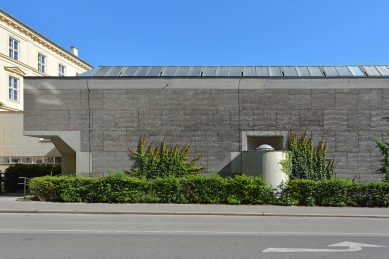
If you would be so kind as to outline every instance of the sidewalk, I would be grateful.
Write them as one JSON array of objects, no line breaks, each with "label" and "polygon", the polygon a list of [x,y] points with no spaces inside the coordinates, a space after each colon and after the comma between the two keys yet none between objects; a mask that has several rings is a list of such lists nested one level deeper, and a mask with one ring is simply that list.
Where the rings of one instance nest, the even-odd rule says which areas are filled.
[{"label": "sidewalk", "polygon": [[353,217],[376,218],[385,218],[389,219],[389,208],[355,208],[347,207],[343,208],[331,207],[311,207],[289,206],[257,205],[210,205],[188,204],[116,204],[94,203],[67,203],[45,202],[30,201],[26,202],[17,201],[17,198],[23,197],[22,193],[14,194],[0,194],[0,213],[50,213],[73,214],[132,214],[155,215],[214,215],[237,216],[278,216],[301,217]]}]

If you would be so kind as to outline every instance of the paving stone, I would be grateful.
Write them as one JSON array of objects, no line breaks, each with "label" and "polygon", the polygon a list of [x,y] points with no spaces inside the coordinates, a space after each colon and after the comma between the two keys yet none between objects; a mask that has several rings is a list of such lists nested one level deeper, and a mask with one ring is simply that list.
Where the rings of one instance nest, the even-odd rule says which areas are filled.
[{"label": "paving stone", "polygon": [[372,152],[376,147],[375,139],[382,139],[382,135],[381,132],[364,131],[360,131],[358,135],[359,135],[358,139],[359,143],[359,151],[362,152]]},{"label": "paving stone", "polygon": [[325,110],[324,113],[324,131],[328,132],[329,131],[347,131],[347,127],[348,111],[346,110]]},{"label": "paving stone", "polygon": [[79,90],[57,90],[57,108],[58,110],[71,111],[76,111],[80,110],[81,106],[81,91]]},{"label": "paving stone", "polygon": [[300,112],[301,124],[301,128],[310,131],[319,131],[323,130],[324,126],[324,112],[321,110],[301,110]]},{"label": "paving stone", "polygon": [[173,101],[174,107],[176,107],[182,109],[192,109],[196,104],[196,90],[192,89],[174,89],[173,92]]},{"label": "paving stone", "polygon": [[127,94],[126,96],[127,91],[125,90],[112,89],[108,90],[104,90],[104,110],[108,110],[123,111],[127,110]]},{"label": "paving stone", "polygon": [[300,112],[295,110],[289,110],[287,111],[277,111],[277,130],[300,131],[301,127],[301,121]]},{"label": "paving stone", "polygon": [[92,130],[114,130],[115,128],[115,111],[105,110],[94,110],[91,114],[91,126]]},{"label": "paving stone", "polygon": [[360,131],[369,130],[371,129],[371,125],[370,110],[349,110],[348,112],[347,129],[350,131],[354,131],[358,130]]},{"label": "paving stone", "polygon": [[358,132],[337,132],[336,137],[336,151],[339,152],[350,152],[355,153],[359,152],[358,136]]},{"label": "paving stone", "polygon": [[312,101],[311,106],[312,104],[312,109],[316,109],[325,110],[329,108],[333,108],[335,107],[335,103],[336,97],[335,98],[336,93],[334,89],[312,89]]},{"label": "paving stone", "polygon": [[385,110],[375,110],[371,111],[371,130],[376,131],[384,131],[389,130],[389,123],[382,117],[388,117],[389,115],[389,111]]},{"label": "paving stone", "polygon": [[248,130],[253,130],[253,122],[254,124],[253,117],[253,111],[249,110],[243,110],[239,111],[231,111],[231,130],[241,130],[239,131]]},{"label": "paving stone", "polygon": [[88,92],[88,90],[81,90],[81,101],[80,105],[82,110],[86,110],[91,109],[92,111],[99,110],[103,110],[104,108],[104,99],[105,101],[104,94],[104,90],[98,90],[94,89]]},{"label": "paving stone", "polygon": [[312,107],[312,97],[311,90],[309,89],[289,89],[288,92],[288,101],[287,105],[288,109],[299,109],[304,110],[313,108]]},{"label": "paving stone", "polygon": [[291,108],[289,107],[288,106],[289,100],[289,96],[288,91],[287,91],[283,89],[266,89],[265,92],[265,104],[266,110],[287,110]]},{"label": "paving stone", "polygon": [[171,110],[175,108],[174,105],[173,89],[169,88],[164,88],[166,89],[151,89],[150,92],[150,109],[153,110],[167,110],[165,109]]},{"label": "paving stone", "polygon": [[219,97],[219,90],[196,89],[195,92],[195,96],[196,100],[195,105],[194,104],[195,109],[215,110],[219,109],[219,101],[218,103]]},{"label": "paving stone", "polygon": [[382,106],[382,102],[383,90],[381,89],[359,89],[358,94],[358,108],[361,109],[365,110],[380,109]]},{"label": "paving stone", "polygon": [[89,130],[84,130],[82,131],[81,132],[81,151],[84,152],[89,152],[89,150],[92,152],[104,152],[104,132],[102,131],[93,131],[89,132]]},{"label": "paving stone", "polygon": [[257,110],[264,110],[266,107],[266,93],[264,89],[243,89],[240,94],[241,108],[243,110],[252,110],[256,111]]},{"label": "paving stone", "polygon": [[371,173],[370,164],[370,153],[348,153],[348,173],[351,174],[369,174]]},{"label": "paving stone", "polygon": [[47,112],[46,121],[46,127],[52,130],[53,131],[69,131],[70,129],[70,116],[69,111],[49,111]]},{"label": "paving stone", "polygon": [[[35,96],[35,110],[40,111],[53,111],[58,110],[57,101],[57,90],[40,90]],[[29,96],[25,96],[26,99]]]},{"label": "paving stone", "polygon": [[72,131],[85,130],[89,130],[89,119],[91,119],[91,117],[89,115],[88,111],[83,110],[81,111],[71,111],[73,110],[69,111],[69,130]]},{"label": "paving stone", "polygon": [[337,110],[349,110],[358,109],[358,105],[359,97],[358,89],[336,89],[336,93],[335,97],[336,101],[336,105],[335,106]]},{"label": "paving stone", "polygon": [[253,119],[253,128],[259,130],[275,130],[277,127],[277,111],[269,110],[254,110]]},{"label": "paving stone", "polygon": [[[126,91],[126,96],[127,110],[146,110],[150,109],[150,101],[154,102],[154,98],[150,98],[150,90],[148,89],[132,89]],[[153,94],[157,94],[154,91]]]}]

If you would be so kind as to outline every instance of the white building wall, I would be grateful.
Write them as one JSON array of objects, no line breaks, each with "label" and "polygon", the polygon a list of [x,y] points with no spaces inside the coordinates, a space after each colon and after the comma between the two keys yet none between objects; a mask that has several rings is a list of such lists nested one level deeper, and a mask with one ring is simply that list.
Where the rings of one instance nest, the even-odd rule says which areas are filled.
[{"label": "white building wall", "polygon": [[[51,142],[42,141],[38,138],[27,137],[23,136],[24,84],[23,76],[40,76],[45,77],[52,76],[56,77],[59,76],[59,64],[65,66],[65,76],[75,76],[92,68],[91,66],[49,40],[24,24],[4,12],[0,10],[0,101],[4,106],[0,110],[0,171],[9,166],[9,157],[18,157],[27,158],[51,156],[62,156]],[[10,100],[9,95],[9,77],[11,76],[18,79],[18,100]],[[12,38],[18,41],[18,59],[16,60],[9,56],[9,39]],[[44,72],[38,71],[38,54],[44,55],[46,62]]]}]

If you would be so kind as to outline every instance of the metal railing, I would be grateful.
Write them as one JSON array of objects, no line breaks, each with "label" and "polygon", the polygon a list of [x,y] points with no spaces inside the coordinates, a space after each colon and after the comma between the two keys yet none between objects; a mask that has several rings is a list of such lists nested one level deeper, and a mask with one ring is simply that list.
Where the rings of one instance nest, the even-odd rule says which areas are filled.
[{"label": "metal railing", "polygon": [[23,184],[24,186],[24,194],[23,198],[25,201],[26,197],[26,192],[27,180],[31,179],[30,178],[24,177],[19,177],[19,179],[24,179],[24,182],[22,183],[17,183],[19,184]]}]

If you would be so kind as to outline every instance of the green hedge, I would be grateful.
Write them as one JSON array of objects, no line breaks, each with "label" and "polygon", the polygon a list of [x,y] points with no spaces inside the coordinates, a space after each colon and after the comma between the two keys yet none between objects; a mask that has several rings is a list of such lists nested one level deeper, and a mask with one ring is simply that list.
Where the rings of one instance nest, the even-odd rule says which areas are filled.
[{"label": "green hedge", "polygon": [[61,174],[61,165],[55,165],[33,164],[15,164],[8,167],[5,171],[5,175],[4,188],[6,192],[16,192],[17,189],[22,189],[23,187],[22,185],[18,185],[19,181],[21,183],[24,181],[18,178],[21,177],[25,177],[29,178],[38,177],[49,175],[57,175]]},{"label": "green hedge", "polygon": [[332,180],[315,181],[311,180],[293,180],[283,187],[279,193],[279,198],[276,203],[287,205],[296,204],[294,205],[313,206],[335,206],[339,207],[348,206],[371,207],[385,207],[389,206],[389,182],[379,182],[364,184],[352,182],[344,179],[334,179]]},{"label": "green hedge", "polygon": [[49,176],[33,178],[29,182],[29,189],[30,195],[36,196],[41,200],[53,201],[76,202],[108,202],[110,203],[119,202],[179,203],[238,204],[259,204],[270,203],[273,198],[273,190],[269,188],[262,178],[256,178],[248,176],[238,176],[235,178],[223,178],[217,175],[208,177],[197,175],[180,178],[173,177],[159,178],[151,180],[131,177],[121,174],[113,174],[107,177],[97,178],[66,176]]},{"label": "green hedge", "polygon": [[384,207],[389,206],[389,182],[370,183],[366,184],[356,183],[343,179],[338,179],[318,181],[308,180],[293,180],[275,190],[268,187],[262,177],[238,176],[231,178],[223,178],[217,175],[209,177],[198,175],[179,178],[174,177],[158,178],[151,180],[131,177],[121,174],[114,174],[107,177],[97,178],[66,176],[48,176],[35,178],[29,181],[30,193],[41,200],[71,202],[138,203],[187,203],[210,204],[268,204],[314,206],[337,206]]}]

